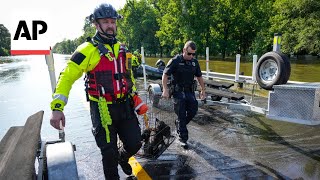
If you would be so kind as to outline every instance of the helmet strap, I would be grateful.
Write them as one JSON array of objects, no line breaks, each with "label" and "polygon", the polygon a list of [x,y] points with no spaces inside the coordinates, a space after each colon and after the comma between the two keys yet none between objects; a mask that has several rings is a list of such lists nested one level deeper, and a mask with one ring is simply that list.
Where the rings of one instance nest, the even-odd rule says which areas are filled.
[{"label": "helmet strap", "polygon": [[[106,35],[106,33],[102,33],[98,31],[97,31],[93,38],[97,41],[102,43],[112,45],[116,43],[117,43],[117,39],[116,39],[115,35]],[[108,36],[106,37],[108,38],[104,37],[104,36]],[[103,36],[101,35],[105,35]]]}]

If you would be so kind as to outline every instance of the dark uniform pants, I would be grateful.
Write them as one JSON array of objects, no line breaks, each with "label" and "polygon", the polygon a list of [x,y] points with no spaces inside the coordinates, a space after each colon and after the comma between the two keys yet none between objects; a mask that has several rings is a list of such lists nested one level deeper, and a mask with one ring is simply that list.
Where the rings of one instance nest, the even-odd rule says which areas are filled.
[{"label": "dark uniform pants", "polygon": [[139,66],[132,66],[132,69],[134,78],[137,78],[138,76],[138,70]]},{"label": "dark uniform pants", "polygon": [[177,130],[180,140],[186,142],[188,139],[188,134],[187,125],[192,119],[196,114],[198,110],[198,103],[195,97],[195,93],[193,92],[175,92],[173,93],[174,101],[174,110],[178,117],[178,121]]},{"label": "dark uniform pants", "polygon": [[[106,133],[104,129],[101,124],[100,115],[97,103],[90,101],[90,105],[91,117],[93,125],[92,131],[96,141],[97,145],[101,149],[103,167],[106,180],[107,179],[119,179],[118,170],[118,160],[121,159],[127,161],[133,155],[137,153],[141,146],[141,131],[138,120],[129,101],[129,100],[118,104],[114,104],[108,105],[109,112],[112,120],[112,125],[108,126],[110,133],[110,143],[107,143],[106,138]],[[118,150],[117,141],[117,134],[124,145]]]}]

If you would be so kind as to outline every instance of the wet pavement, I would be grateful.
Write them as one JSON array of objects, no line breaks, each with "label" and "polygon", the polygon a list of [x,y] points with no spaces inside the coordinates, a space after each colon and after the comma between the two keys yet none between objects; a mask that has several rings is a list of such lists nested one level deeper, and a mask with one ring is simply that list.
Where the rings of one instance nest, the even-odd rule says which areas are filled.
[{"label": "wet pavement", "polygon": [[[179,146],[176,139],[171,145],[158,159],[154,160],[147,159],[136,156],[133,161],[136,165],[134,170],[138,179],[262,179],[320,179],[320,125],[311,126],[267,119],[264,115],[256,114],[251,112],[238,110],[231,110],[221,105],[210,106],[202,105],[196,117],[188,124],[189,136],[189,149],[185,150]],[[28,116],[40,110],[44,110],[45,112],[41,135],[43,140],[50,140],[57,139],[59,133],[49,125],[50,111],[49,107],[50,97],[50,85],[44,60],[37,62],[37,66],[33,66],[35,62],[21,62],[9,65],[2,65],[0,94],[1,120],[1,135],[5,134],[6,130],[11,126],[24,124]],[[82,78],[74,84],[70,94],[69,102],[65,109],[66,121],[66,140],[75,144],[77,148],[76,157],[80,179],[104,179],[100,152],[91,133],[91,124],[88,104],[85,99],[83,82]],[[255,98],[256,105],[266,106],[266,99]],[[56,63],[57,75],[63,66],[64,58]],[[119,168],[121,179],[125,179],[128,177]],[[35,79],[39,77],[44,85],[40,87]],[[168,118],[173,120],[177,117],[169,114]],[[142,81],[138,82],[143,85]]]},{"label": "wet pavement", "polygon": [[[144,169],[152,179],[320,179],[320,125],[311,126],[267,119],[264,115],[242,110],[231,110],[222,105],[209,106],[205,105],[200,105],[198,115],[188,124],[189,136],[189,149],[186,150],[180,147],[177,140],[155,161],[138,160]],[[252,103],[263,108],[267,108],[267,99],[260,97],[254,97]],[[245,98],[252,98],[249,94]]]},{"label": "wet pavement", "polygon": [[157,161],[139,161],[148,174],[154,179],[320,179],[320,145],[319,126],[312,126],[302,125],[285,122],[270,120],[261,115],[254,114],[249,112],[229,110],[222,106],[220,107],[202,107],[197,116],[188,126],[190,140],[189,141],[190,148],[187,150],[180,148],[177,142],[174,142],[163,155],[159,157]]}]

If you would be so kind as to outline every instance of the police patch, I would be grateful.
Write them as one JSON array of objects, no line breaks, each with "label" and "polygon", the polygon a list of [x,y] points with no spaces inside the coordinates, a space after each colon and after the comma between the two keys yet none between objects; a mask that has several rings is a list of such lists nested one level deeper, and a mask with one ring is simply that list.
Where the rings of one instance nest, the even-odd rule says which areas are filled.
[{"label": "police patch", "polygon": [[192,62],[192,66],[195,66],[195,62]]}]

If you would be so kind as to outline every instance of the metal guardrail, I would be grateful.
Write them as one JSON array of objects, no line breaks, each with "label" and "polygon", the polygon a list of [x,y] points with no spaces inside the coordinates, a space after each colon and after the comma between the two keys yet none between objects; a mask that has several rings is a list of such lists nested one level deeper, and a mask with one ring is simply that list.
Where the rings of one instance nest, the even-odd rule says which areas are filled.
[{"label": "metal guardrail", "polygon": [[[208,78],[211,79],[224,80],[236,82],[235,80],[235,74],[220,73],[216,72],[208,72]],[[239,80],[237,82],[253,82],[251,76],[239,75]],[[203,75],[203,77],[207,78],[207,73],[206,71],[202,71]]]},{"label": "metal guardrail", "polygon": [[[204,79],[205,78],[218,80],[222,80],[236,82],[243,83],[254,84],[257,82],[253,80],[252,81],[252,76],[239,75],[239,80],[237,81],[235,80],[236,76],[235,74],[220,73],[216,72],[208,72],[208,78],[207,75],[207,71],[202,71]],[[293,81],[288,81],[287,84],[307,84],[305,83],[311,84],[307,82]]]}]

